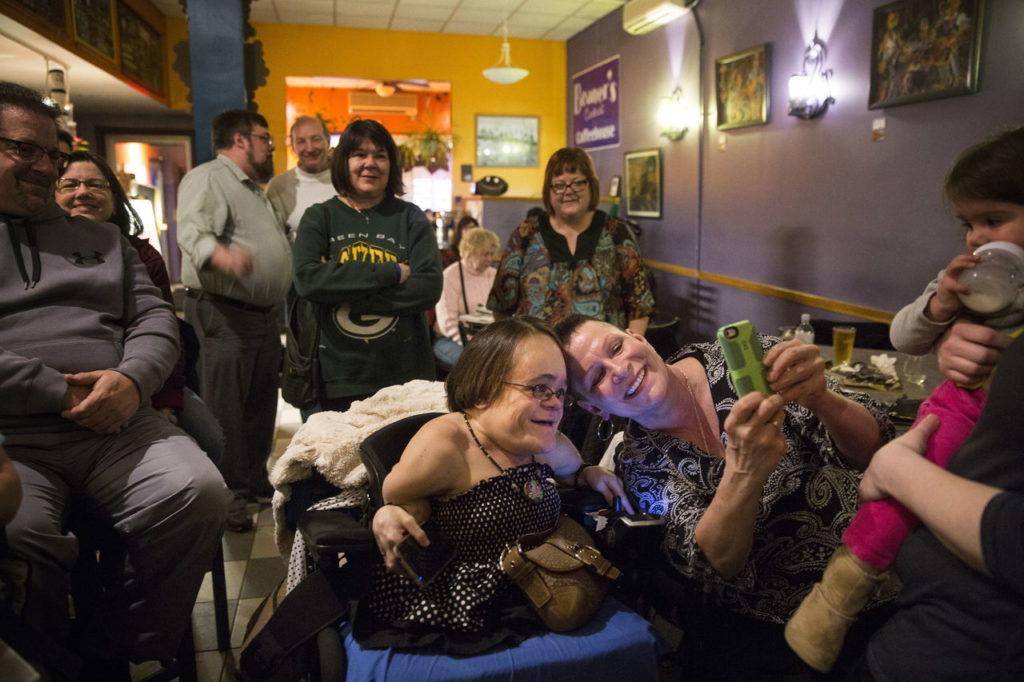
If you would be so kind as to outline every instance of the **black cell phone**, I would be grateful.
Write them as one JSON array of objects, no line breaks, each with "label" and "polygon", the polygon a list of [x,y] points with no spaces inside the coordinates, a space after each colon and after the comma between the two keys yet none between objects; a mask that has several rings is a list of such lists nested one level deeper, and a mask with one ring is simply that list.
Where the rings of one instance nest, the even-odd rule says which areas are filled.
[{"label": "black cell phone", "polygon": [[395,554],[411,579],[420,587],[424,587],[437,577],[454,557],[454,551],[435,526],[428,526],[423,527],[431,543],[426,547],[421,546],[413,536],[407,536],[395,548]]}]

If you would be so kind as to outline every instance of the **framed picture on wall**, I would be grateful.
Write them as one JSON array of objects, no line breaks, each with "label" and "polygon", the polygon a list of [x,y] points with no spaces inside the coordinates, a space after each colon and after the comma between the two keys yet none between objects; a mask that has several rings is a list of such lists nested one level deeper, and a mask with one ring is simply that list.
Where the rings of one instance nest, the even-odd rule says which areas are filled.
[{"label": "framed picture on wall", "polygon": [[869,110],[977,92],[984,8],[984,0],[900,0],[876,8],[873,14],[871,52],[871,78],[869,96]]},{"label": "framed picture on wall", "polygon": [[717,128],[724,130],[764,124],[768,122],[769,102],[770,44],[766,44],[721,58],[715,60],[716,70]]},{"label": "framed picture on wall", "polygon": [[625,154],[625,170],[624,174],[625,194],[625,211],[628,216],[633,217],[662,218],[662,169],[660,148],[629,152]]},{"label": "framed picture on wall", "polygon": [[536,167],[539,163],[539,116],[514,116],[476,115],[476,165],[482,167]]},{"label": "framed picture on wall", "polygon": [[89,47],[111,60],[115,59],[114,25],[113,4],[112,0],[73,0],[72,5],[73,24],[76,41]]}]

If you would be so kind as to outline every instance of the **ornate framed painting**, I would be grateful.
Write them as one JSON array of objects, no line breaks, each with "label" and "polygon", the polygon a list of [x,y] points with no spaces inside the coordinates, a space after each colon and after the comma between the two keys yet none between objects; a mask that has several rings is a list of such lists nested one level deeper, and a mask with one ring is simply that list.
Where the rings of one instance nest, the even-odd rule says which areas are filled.
[{"label": "ornate framed painting", "polygon": [[625,194],[625,213],[631,217],[662,218],[662,169],[660,148],[629,152],[625,154],[624,190]]},{"label": "ornate framed painting", "polygon": [[977,91],[981,49],[984,0],[900,0],[876,8],[873,13],[869,110],[973,93]]},{"label": "ornate framed painting", "polygon": [[765,44],[715,60],[716,84],[717,128],[723,130],[763,124],[768,122],[769,102],[770,44]]}]

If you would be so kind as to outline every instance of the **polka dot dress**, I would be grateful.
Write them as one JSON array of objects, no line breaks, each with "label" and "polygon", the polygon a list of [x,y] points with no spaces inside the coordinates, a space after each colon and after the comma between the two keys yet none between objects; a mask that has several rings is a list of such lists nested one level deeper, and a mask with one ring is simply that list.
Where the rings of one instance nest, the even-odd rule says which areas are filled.
[{"label": "polka dot dress", "polygon": [[[430,629],[460,633],[479,632],[494,627],[494,604],[513,585],[499,567],[499,558],[504,548],[526,534],[541,532],[554,526],[560,514],[560,499],[553,481],[553,472],[546,464],[531,463],[505,470],[501,475],[482,481],[471,489],[454,497],[433,501],[431,518],[455,552],[455,557],[435,580],[421,590],[411,580],[380,570],[374,591],[367,603],[377,620],[401,628],[406,625],[426,626]],[[524,484],[540,484],[543,495],[533,502],[523,491]]]}]

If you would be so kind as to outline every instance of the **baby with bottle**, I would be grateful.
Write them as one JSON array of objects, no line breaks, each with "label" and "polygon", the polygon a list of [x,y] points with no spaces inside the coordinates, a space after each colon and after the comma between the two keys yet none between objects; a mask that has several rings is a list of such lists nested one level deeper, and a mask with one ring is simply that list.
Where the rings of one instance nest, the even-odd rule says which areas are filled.
[{"label": "baby with bottle", "polygon": [[[964,317],[1017,336],[1024,327],[1024,126],[1005,132],[962,153],[946,178],[945,191],[964,227],[967,252],[956,256],[918,298],[897,313],[889,331],[894,348],[909,354],[928,354],[937,340],[955,320]],[[888,499],[862,503],[823,574],[786,625],[785,636],[792,649],[810,666],[824,673],[830,670],[840,652],[847,629],[886,575],[907,535],[918,525],[917,519],[898,502]],[[947,379],[920,405],[917,421],[936,413],[941,424],[930,439],[925,457],[944,468],[977,421],[987,399],[986,385],[962,386]]]}]

